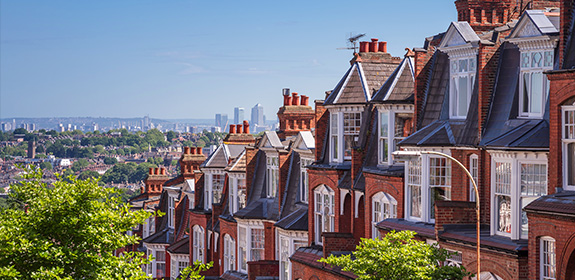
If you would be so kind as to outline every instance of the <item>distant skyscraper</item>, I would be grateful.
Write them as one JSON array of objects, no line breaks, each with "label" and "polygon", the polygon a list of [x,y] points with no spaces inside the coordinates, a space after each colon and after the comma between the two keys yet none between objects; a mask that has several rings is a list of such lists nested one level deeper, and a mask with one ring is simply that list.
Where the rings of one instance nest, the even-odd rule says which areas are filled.
[{"label": "distant skyscraper", "polygon": [[244,119],[245,121],[244,115],[245,109],[241,107],[238,107],[234,108],[234,124],[239,124],[243,122]]},{"label": "distant skyscraper", "polygon": [[252,108],[251,115],[251,123],[254,125],[264,126],[264,114],[263,110],[264,110],[262,105],[258,103]]},{"label": "distant skyscraper", "polygon": [[215,126],[220,128],[222,132],[223,131],[226,131],[226,128],[228,124],[228,115],[226,114],[216,114],[215,119]]},{"label": "distant skyscraper", "polygon": [[148,114],[146,117],[145,115],[143,119],[142,130],[146,131],[150,129],[151,124],[150,119]]}]

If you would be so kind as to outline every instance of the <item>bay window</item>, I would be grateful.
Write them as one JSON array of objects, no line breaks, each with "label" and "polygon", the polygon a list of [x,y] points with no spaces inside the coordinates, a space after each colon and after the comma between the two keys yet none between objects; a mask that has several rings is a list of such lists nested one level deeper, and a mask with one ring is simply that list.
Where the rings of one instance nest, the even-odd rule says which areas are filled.
[{"label": "bay window", "polygon": [[419,158],[407,161],[406,168],[407,179],[406,182],[406,216],[408,220],[428,222],[434,223],[435,219],[435,201],[451,200],[451,161],[446,158],[423,154]]},{"label": "bay window", "polygon": [[335,221],[335,214],[334,193],[335,192],[323,185],[321,185],[314,190],[315,200],[314,216],[315,228],[315,242],[318,244],[322,244],[321,233],[326,232],[333,232],[335,227],[334,225]]},{"label": "bay window", "polygon": [[411,108],[407,110],[399,107],[385,106],[381,106],[379,110],[378,142],[378,164],[394,164],[391,156],[392,152],[398,150],[397,144],[409,134],[411,127],[411,122],[413,115],[413,111]]},{"label": "bay window", "polygon": [[344,161],[351,160],[352,150],[358,140],[360,131],[362,114],[363,108],[359,107],[346,107],[330,110],[330,158],[333,163],[340,163]]},{"label": "bay window", "polygon": [[192,244],[193,262],[199,261],[203,263],[204,261],[204,240],[205,236],[204,234],[204,230],[201,226],[195,225],[193,228],[193,242]]},{"label": "bay window", "polygon": [[543,72],[547,70],[552,70],[553,67],[554,53],[552,49],[540,50],[528,50],[522,49],[521,52],[520,78],[519,89],[519,113],[520,117],[532,117],[539,118],[543,116],[545,105],[549,91],[549,83],[547,77]]},{"label": "bay window", "polygon": [[[479,188],[478,175],[479,177],[479,159],[477,155],[474,154],[469,156],[469,170],[471,174],[473,179]],[[475,202],[475,190],[473,184],[470,179],[469,184],[470,191],[469,196],[469,201]]]},{"label": "bay window", "polygon": [[289,232],[279,229],[278,231],[279,243],[279,263],[280,269],[279,280],[288,280],[292,279],[292,269],[291,262],[289,258],[293,255],[298,248],[307,246],[307,241],[304,234]]},{"label": "bay window", "polygon": [[492,234],[507,236],[513,239],[528,239],[528,221],[526,213],[523,210],[527,205],[536,199],[547,194],[547,161],[540,155],[528,155],[516,153],[493,153],[492,176]]},{"label": "bay window", "polygon": [[213,197],[213,203],[220,203],[223,190],[224,186],[225,175],[223,174],[213,174],[212,177]]},{"label": "bay window", "polygon": [[233,270],[235,270],[235,251],[236,247],[235,245],[235,241],[230,235],[226,234],[224,238],[224,271]]},{"label": "bay window", "polygon": [[397,201],[390,195],[386,193],[382,192],[377,192],[372,198],[372,238],[380,238],[379,231],[376,226],[378,223],[388,218],[397,218]]},{"label": "bay window", "polygon": [[212,210],[212,203],[220,203],[224,185],[225,179],[225,175],[223,170],[205,169],[201,171],[203,171],[205,175],[204,186],[204,210]]},{"label": "bay window", "polygon": [[266,196],[269,198],[275,197],[277,193],[279,185],[279,160],[278,156],[267,156],[266,158],[267,166],[266,164],[267,172]]},{"label": "bay window", "polygon": [[265,247],[265,233],[263,224],[259,223],[256,225],[252,224],[248,225],[238,225],[238,239],[239,244],[238,249],[238,270],[247,273],[247,262],[252,261],[256,261],[264,259]]}]

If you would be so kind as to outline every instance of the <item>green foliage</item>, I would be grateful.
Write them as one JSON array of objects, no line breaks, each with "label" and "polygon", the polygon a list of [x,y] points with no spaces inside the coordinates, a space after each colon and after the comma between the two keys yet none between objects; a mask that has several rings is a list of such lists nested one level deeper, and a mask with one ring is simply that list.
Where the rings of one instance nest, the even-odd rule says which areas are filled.
[{"label": "green foliage", "polygon": [[415,232],[410,231],[392,232],[381,239],[362,239],[360,243],[352,255],[347,255],[337,256],[331,255],[327,259],[323,258],[319,261],[332,265],[338,266],[357,275],[358,279],[365,280],[385,279],[389,280],[402,279],[426,279],[430,280],[461,279],[466,276],[470,275],[464,267],[444,266],[439,265],[445,262],[450,255],[447,250],[413,239]]},{"label": "green foliage", "polygon": [[177,133],[173,131],[168,131],[166,134],[167,140],[170,142],[177,137]]},{"label": "green foliage", "polygon": [[77,180],[71,176],[65,180],[61,177],[51,185],[41,182],[42,172],[38,169],[26,169],[19,183],[11,185],[10,199],[18,202],[15,207],[0,209],[0,275],[0,279],[148,279],[141,269],[141,265],[149,262],[141,252],[128,252],[119,257],[114,256],[114,250],[138,242],[138,236],[129,236],[124,233],[135,226],[144,222],[151,214],[144,211],[131,211],[128,205],[121,203],[114,188],[99,187],[96,180]]},{"label": "green foliage", "polygon": [[153,167],[154,168],[158,166],[150,163],[142,163],[138,165],[134,163],[118,163],[113,167],[107,170],[105,174],[102,176],[101,181],[105,183],[122,183],[126,182],[131,183],[137,183],[144,180],[148,174],[149,168]]},{"label": "green foliage", "polygon": [[39,165],[40,169],[45,170],[52,170],[52,168],[53,168],[51,163],[46,161],[39,163]]},{"label": "green foliage", "polygon": [[114,157],[106,157],[103,162],[105,162],[103,163],[109,165],[116,164],[118,162],[116,158]]},{"label": "green foliage", "polygon": [[193,266],[189,266],[184,269],[181,273],[179,278],[176,279],[181,280],[185,280],[189,279],[194,280],[203,280],[204,276],[200,275],[201,272],[209,270],[213,265],[213,261],[207,264],[205,264],[200,261],[195,261],[197,262],[194,262]]},{"label": "green foliage", "polygon": [[91,164],[85,159],[82,158],[77,160],[72,164],[72,167],[71,167],[74,172],[78,172],[89,166]]},{"label": "green foliage", "polygon": [[155,165],[163,165],[164,163],[164,159],[160,157],[151,157],[147,159],[147,162]]},{"label": "green foliage", "polygon": [[78,180],[86,180],[90,178],[97,179],[101,178],[100,177],[100,175],[98,172],[91,170],[86,170],[82,172],[77,176]]},{"label": "green foliage", "polygon": [[147,131],[145,135],[144,140],[152,146],[155,147],[160,147],[167,146],[168,142],[165,141],[165,137],[163,133],[157,129],[152,129]]}]

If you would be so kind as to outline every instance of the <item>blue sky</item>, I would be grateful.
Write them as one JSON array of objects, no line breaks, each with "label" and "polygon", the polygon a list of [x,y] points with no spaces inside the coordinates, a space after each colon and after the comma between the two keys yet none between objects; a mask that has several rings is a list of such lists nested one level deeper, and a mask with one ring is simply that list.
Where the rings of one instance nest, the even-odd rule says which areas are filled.
[{"label": "blue sky", "polygon": [[149,115],[153,118],[213,118],[216,113],[226,113],[233,118],[233,107],[245,107],[247,116],[256,103],[262,104],[269,119],[273,118],[282,102],[281,91],[285,87],[315,99],[323,99],[325,91],[332,89],[349,67],[352,51],[336,49],[347,46],[346,39],[350,33],[367,33],[363,40],[374,38],[388,42],[388,52],[395,56],[404,56],[405,48],[422,47],[425,37],[445,31],[451,22],[456,20],[455,6],[451,0],[429,1],[420,0],[408,1],[211,1],[179,0],[161,1],[143,0],[101,1],[45,0],[0,0],[0,117],[138,117]]}]

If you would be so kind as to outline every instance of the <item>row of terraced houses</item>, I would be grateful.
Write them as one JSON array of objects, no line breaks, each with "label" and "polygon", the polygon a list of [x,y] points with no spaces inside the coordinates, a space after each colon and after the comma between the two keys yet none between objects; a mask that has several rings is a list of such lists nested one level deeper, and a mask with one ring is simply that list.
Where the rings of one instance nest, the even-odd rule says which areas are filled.
[{"label": "row of terraced houses", "polygon": [[[142,194],[130,201],[134,208],[165,212],[164,216],[151,218],[133,232],[144,240],[127,250],[141,250],[154,257],[154,261],[142,269],[156,279],[175,279],[183,268],[196,261],[213,262],[214,267],[204,273],[207,279],[354,279],[354,274],[317,262],[321,257],[352,252],[362,238],[377,238],[391,231],[413,230],[418,238],[455,252],[446,265],[464,265],[471,273],[476,271],[475,201],[479,200],[481,207],[481,279],[575,279],[575,70],[574,1],[456,0],[458,20],[450,24],[445,31],[425,39],[422,48],[407,49],[403,58],[387,54],[387,42],[361,42],[344,75],[326,95],[324,100],[315,100],[312,107],[308,97],[284,92],[282,105],[277,113],[280,123],[279,131],[267,131],[257,139],[250,133],[248,123],[231,125],[227,136],[211,155],[196,147],[187,147],[180,159],[181,175],[170,179],[162,168],[151,169]],[[443,152],[462,162],[479,184],[479,197],[475,196],[471,182],[462,169],[445,158],[427,154],[404,162],[395,161],[392,153],[398,150]]]}]

